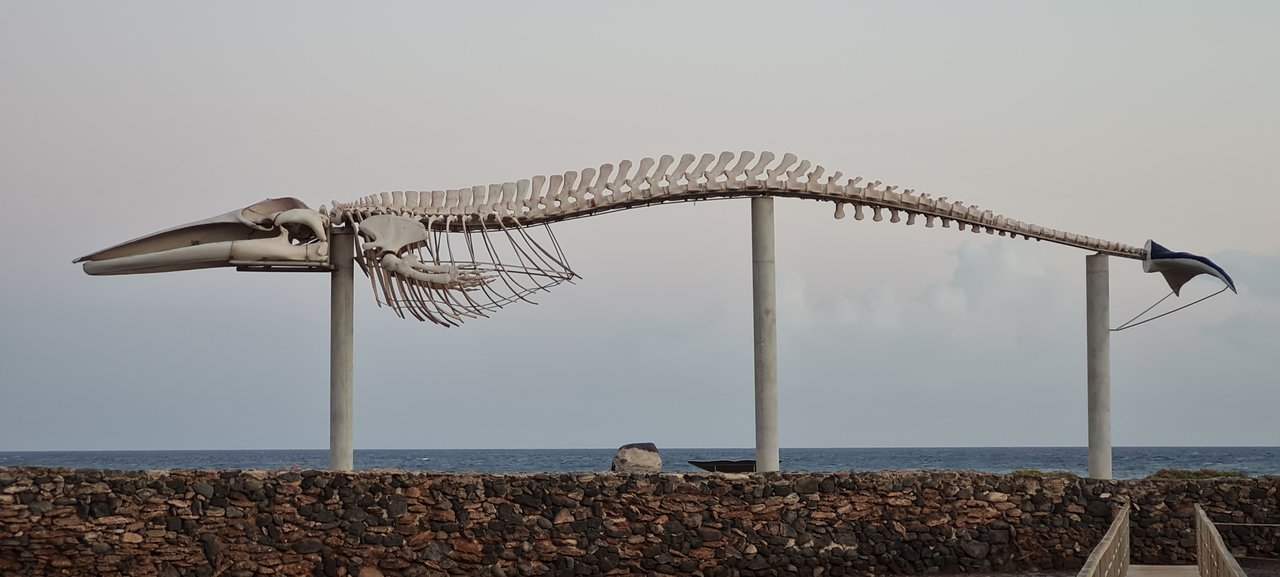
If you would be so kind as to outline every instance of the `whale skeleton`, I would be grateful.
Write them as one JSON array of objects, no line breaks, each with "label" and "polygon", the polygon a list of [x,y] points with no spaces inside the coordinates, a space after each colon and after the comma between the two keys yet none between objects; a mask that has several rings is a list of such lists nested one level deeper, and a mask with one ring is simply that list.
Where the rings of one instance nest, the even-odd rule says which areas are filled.
[{"label": "whale skeleton", "polygon": [[1050,242],[1112,256],[1142,260],[1146,271],[1163,273],[1175,292],[1192,276],[1209,273],[1235,289],[1229,276],[1209,260],[1189,253],[1174,253],[1152,243],[1139,247],[1023,222],[970,204],[831,171],[791,154],[721,152],[717,154],[662,156],[507,182],[447,190],[382,192],[348,203],[334,202],[315,211],[295,198],[269,199],[236,211],[141,237],[76,259],[90,275],[133,274],[231,266],[244,270],[331,270],[330,236],[349,230],[359,235],[356,261],[369,278],[377,298],[399,315],[452,327],[577,278],[549,225],[557,222],[651,205],[749,197],[787,197],[834,203],[835,219],[884,221]]}]

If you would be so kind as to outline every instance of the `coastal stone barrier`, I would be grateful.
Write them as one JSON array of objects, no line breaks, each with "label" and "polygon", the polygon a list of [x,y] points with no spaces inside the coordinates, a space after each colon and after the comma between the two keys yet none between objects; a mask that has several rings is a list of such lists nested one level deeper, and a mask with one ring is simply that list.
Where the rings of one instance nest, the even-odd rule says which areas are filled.
[{"label": "coastal stone barrier", "polygon": [[[512,475],[410,473],[406,472],[228,471],[122,472],[33,468],[0,469],[0,575],[302,576],[575,575],[839,575],[1004,572],[1079,568],[1108,527],[1115,509],[1130,501],[1134,563],[1185,563],[1194,560],[1194,503],[1200,503],[1216,521],[1279,523],[1278,477],[1184,481],[1091,481],[1070,476],[997,475],[963,472],[704,474],[626,474],[604,473]],[[1274,533],[1222,530],[1229,546],[1253,555],[1277,555]]]}]

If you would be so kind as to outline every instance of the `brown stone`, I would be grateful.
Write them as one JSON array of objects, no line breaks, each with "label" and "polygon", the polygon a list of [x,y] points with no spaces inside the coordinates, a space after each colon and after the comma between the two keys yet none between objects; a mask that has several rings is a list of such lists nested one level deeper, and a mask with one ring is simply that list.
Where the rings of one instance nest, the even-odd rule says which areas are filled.
[{"label": "brown stone", "polygon": [[104,516],[92,520],[92,522],[101,525],[126,525],[132,522],[132,519],[122,516]]},{"label": "brown stone", "polygon": [[127,532],[122,535],[122,541],[125,543],[132,543],[130,544],[142,543],[144,540],[143,536],[139,534],[131,532]]}]

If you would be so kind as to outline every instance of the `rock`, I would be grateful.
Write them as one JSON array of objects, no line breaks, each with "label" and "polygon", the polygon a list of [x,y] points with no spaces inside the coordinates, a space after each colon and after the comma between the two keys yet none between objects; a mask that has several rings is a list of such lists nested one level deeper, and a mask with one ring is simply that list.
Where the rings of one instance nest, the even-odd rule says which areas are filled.
[{"label": "rock", "polygon": [[308,554],[320,552],[323,548],[323,544],[319,540],[313,539],[305,539],[293,544],[292,548],[296,553],[303,554]]},{"label": "rock", "polygon": [[976,559],[983,559],[990,553],[990,546],[986,543],[978,541],[966,541],[961,544],[961,547],[966,554]]},{"label": "rock", "polygon": [[131,532],[125,532],[122,537],[122,541],[125,543],[130,543],[134,544],[143,542],[144,538],[139,534]]},{"label": "rock", "polygon": [[652,443],[633,443],[622,446],[618,449],[614,457],[611,470],[616,472],[627,473],[657,473],[662,471],[662,462],[657,447]]}]

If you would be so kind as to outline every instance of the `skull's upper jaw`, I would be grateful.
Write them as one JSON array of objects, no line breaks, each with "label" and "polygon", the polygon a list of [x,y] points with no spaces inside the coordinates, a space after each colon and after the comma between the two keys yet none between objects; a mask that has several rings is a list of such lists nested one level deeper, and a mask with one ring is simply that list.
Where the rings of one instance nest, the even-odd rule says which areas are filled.
[{"label": "skull's upper jaw", "polygon": [[110,247],[76,259],[89,275],[111,275],[153,273],[231,266],[278,266],[312,268],[325,268],[329,267],[328,248],[328,219],[293,197],[265,200],[245,208],[151,234]]}]

